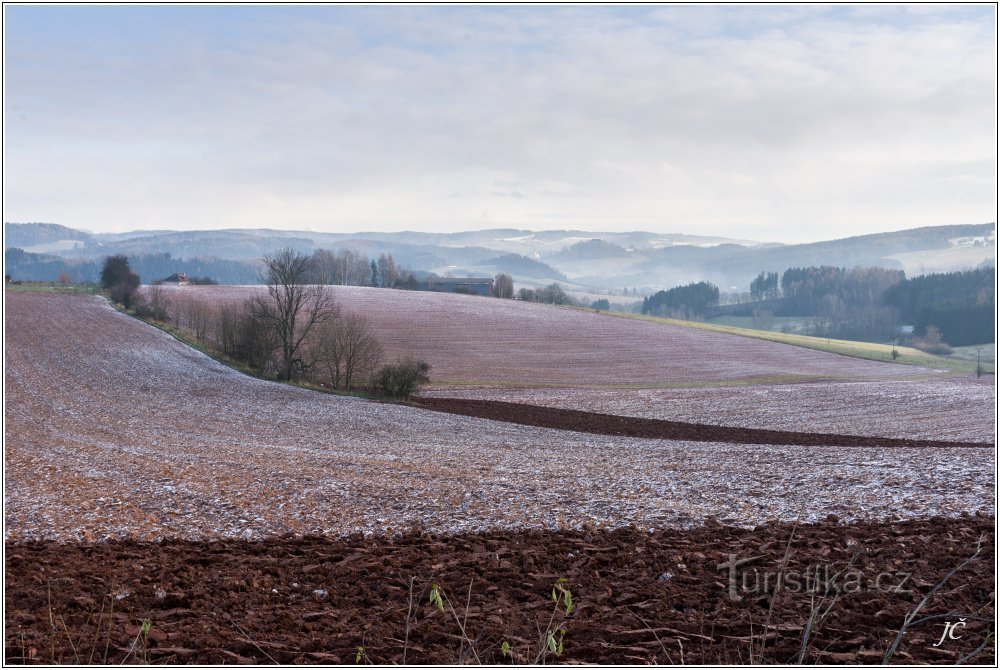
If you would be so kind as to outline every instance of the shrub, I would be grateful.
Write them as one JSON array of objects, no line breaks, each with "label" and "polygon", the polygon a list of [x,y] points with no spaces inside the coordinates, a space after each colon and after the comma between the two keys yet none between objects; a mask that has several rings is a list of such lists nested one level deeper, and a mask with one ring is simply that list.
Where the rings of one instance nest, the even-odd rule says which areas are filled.
[{"label": "shrub", "polygon": [[378,378],[378,388],[385,396],[397,399],[406,399],[418,390],[420,386],[428,382],[429,378],[428,373],[431,367],[427,362],[410,359],[406,359],[390,365],[386,365],[381,368]]},{"label": "shrub", "polygon": [[942,355],[948,355],[952,353],[952,348],[943,340],[939,329],[934,325],[927,326],[925,334],[921,337],[914,338],[912,342],[913,347],[926,353]]},{"label": "shrub", "polygon": [[[141,295],[137,290],[138,287],[137,282],[125,281],[111,287],[108,291],[109,297],[115,302],[120,304],[126,308],[134,307],[141,302]],[[132,276],[138,278],[134,273]]]},{"label": "shrub", "polygon": [[106,257],[101,274],[101,286],[107,290],[111,299],[127,308],[134,306],[140,302],[141,296],[137,296],[137,290],[140,284],[140,277],[131,270],[126,256],[122,255]]},{"label": "shrub", "polygon": [[160,321],[166,321],[168,318],[167,309],[162,305],[158,305],[154,303],[143,303],[135,306],[135,315],[140,318],[149,319]]}]

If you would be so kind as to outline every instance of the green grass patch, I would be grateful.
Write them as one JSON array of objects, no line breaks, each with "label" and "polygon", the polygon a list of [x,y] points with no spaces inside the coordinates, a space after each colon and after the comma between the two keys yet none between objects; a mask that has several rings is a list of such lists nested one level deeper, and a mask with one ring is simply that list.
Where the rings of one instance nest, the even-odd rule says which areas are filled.
[{"label": "green grass patch", "polygon": [[[628,318],[682,327],[692,328],[774,342],[867,360],[939,369],[959,373],[975,373],[976,367],[974,356],[971,361],[963,357],[931,355],[909,347],[896,346],[897,358],[892,358],[892,345],[884,344],[824,338],[796,334],[757,330],[741,327],[702,322],[686,321],[662,317],[656,317],[631,313],[614,312],[607,315],[620,318]],[[994,372],[993,365],[984,365],[984,371]]]},{"label": "green grass patch", "polygon": [[56,282],[33,282],[22,281],[18,282],[4,282],[5,290],[13,292],[32,292],[53,293],[72,294],[95,295],[101,294],[100,286],[96,284],[63,284]]},{"label": "green grass patch", "polygon": [[[710,324],[750,329],[756,329],[754,323],[754,318],[749,316],[721,316],[713,317],[705,322]],[[770,319],[773,325],[769,330],[777,332],[781,332],[783,326],[790,325],[793,329],[806,321],[809,317],[781,317],[775,316]]]},{"label": "green grass patch", "polygon": [[981,362],[987,370],[994,371],[995,361],[996,346],[994,342],[989,344],[977,345],[958,347],[953,347],[953,352],[951,357],[970,361],[974,363],[977,361],[977,353]]}]

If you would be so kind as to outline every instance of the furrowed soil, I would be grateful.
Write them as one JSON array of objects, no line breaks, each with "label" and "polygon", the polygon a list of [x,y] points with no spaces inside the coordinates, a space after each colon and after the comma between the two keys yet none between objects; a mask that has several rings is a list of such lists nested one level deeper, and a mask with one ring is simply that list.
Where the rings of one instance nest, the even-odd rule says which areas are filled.
[{"label": "furrowed soil", "polygon": [[212,360],[157,329],[118,312],[98,297],[19,293],[6,295],[5,448],[5,540],[210,540],[214,538],[266,539],[286,534],[342,536],[357,532],[392,536],[414,528],[454,533],[595,527],[696,527],[713,514],[726,524],[749,527],[780,520],[819,521],[832,512],[847,520],[954,515],[994,509],[994,450],[959,447],[749,445],[732,442],[653,439],[528,426],[327,394],[248,377]]},{"label": "furrowed soil", "polygon": [[[930,594],[889,661],[896,663],[995,663],[993,558],[995,518],[965,516],[845,525],[831,519],[814,525],[770,524],[749,531],[712,522],[690,530],[526,531],[452,535],[411,534],[395,538],[277,538],[254,543],[240,540],[82,543],[35,541],[6,544],[6,663],[403,663],[709,663],[881,663],[909,614]],[[546,630],[563,640],[562,654],[542,653]],[[571,593],[573,608],[567,615],[564,596],[554,605],[551,595],[555,584]],[[435,583],[443,595],[443,613],[429,602]],[[940,643],[946,622],[965,624]],[[776,574],[785,575],[775,596]]]},{"label": "furrowed soil", "polygon": [[[739,336],[532,303],[464,295],[340,286],[329,286],[329,294],[347,310],[365,315],[378,335],[389,359],[410,356],[429,362],[434,382],[561,386],[623,384],[639,385],[692,384],[745,380],[886,380],[941,374],[926,368],[871,361]],[[182,324],[191,302],[212,306],[237,304],[263,291],[264,287],[206,286],[162,289],[170,308],[181,315]]]},{"label": "furrowed soil", "polygon": [[943,448],[958,447],[993,448],[993,442],[978,442],[891,438],[732,427],[633,417],[498,401],[429,396],[421,398],[412,404],[437,411],[532,426],[570,430],[597,434],[647,438],[747,444],[776,445],[883,447],[920,447]]}]

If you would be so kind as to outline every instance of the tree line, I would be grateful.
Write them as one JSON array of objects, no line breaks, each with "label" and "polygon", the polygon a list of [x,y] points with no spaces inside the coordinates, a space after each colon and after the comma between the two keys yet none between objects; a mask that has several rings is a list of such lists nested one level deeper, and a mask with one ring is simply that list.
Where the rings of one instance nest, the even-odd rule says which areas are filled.
[{"label": "tree line", "polygon": [[429,380],[429,364],[408,358],[388,363],[374,327],[366,317],[339,304],[323,284],[311,283],[316,272],[315,257],[285,249],[263,258],[265,291],[238,302],[214,305],[182,293],[169,294],[160,286],[150,286],[144,295],[138,292],[139,277],[130,270],[125,256],[110,257],[105,261],[106,287],[110,297],[124,306],[133,308],[138,316],[168,322],[186,331],[198,342],[218,355],[258,375],[286,381],[304,381],[327,388],[346,391],[367,391],[398,398],[406,397]]},{"label": "tree line", "polygon": [[930,327],[936,327],[945,341],[954,346],[961,346],[994,342],[996,336],[995,303],[996,269],[992,267],[983,267],[971,271],[933,274],[906,279],[888,289],[883,297],[883,301],[897,309],[904,321],[914,325],[915,334],[925,335]]},{"label": "tree line", "polygon": [[719,288],[711,283],[702,281],[672,288],[668,290],[661,290],[651,296],[644,297],[641,307],[641,313],[656,316],[660,316],[683,319],[702,319],[710,307],[719,304]]},{"label": "tree line", "polygon": [[[941,345],[961,346],[989,342],[995,339],[994,305],[995,267],[984,267],[975,270],[926,275],[908,279],[902,270],[877,267],[847,269],[833,266],[791,267],[780,276],[780,290],[776,272],[761,272],[750,284],[751,299],[770,302],[769,316],[790,316],[813,317],[804,329],[808,334],[825,337],[882,341],[899,338],[900,325],[913,325],[915,340],[930,342],[940,340]],[[755,320],[760,312],[754,310]]]}]

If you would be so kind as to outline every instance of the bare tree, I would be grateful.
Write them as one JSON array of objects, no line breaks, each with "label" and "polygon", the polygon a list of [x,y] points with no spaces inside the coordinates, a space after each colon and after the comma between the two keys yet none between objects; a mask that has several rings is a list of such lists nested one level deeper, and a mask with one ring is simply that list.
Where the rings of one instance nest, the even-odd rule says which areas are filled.
[{"label": "bare tree", "polygon": [[309,366],[301,357],[302,345],[313,329],[328,320],[334,313],[334,302],[331,294],[327,293],[323,286],[305,284],[312,269],[313,259],[290,248],[286,248],[278,252],[264,256],[264,278],[268,291],[267,295],[254,298],[251,305],[252,314],[276,333],[281,353],[279,378],[288,381],[296,374]]},{"label": "bare tree", "polygon": [[378,277],[377,281],[378,285],[384,288],[391,288],[395,286],[399,278],[399,271],[391,254],[387,255],[383,253],[379,257],[376,263],[376,269]]},{"label": "bare tree", "polygon": [[513,279],[509,274],[503,273],[496,274],[494,281],[494,295],[499,298],[508,299],[513,299],[514,295],[514,290]]},{"label": "bare tree", "polygon": [[183,301],[183,317],[187,327],[194,335],[198,342],[205,342],[212,319],[212,308],[206,303],[190,295]]},{"label": "bare tree", "polygon": [[342,313],[336,318],[327,321],[317,333],[316,357],[332,388],[343,388],[349,392],[359,384],[370,384],[381,362],[382,356],[382,349],[369,322],[364,316],[350,313]]},{"label": "bare tree", "polygon": [[312,283],[321,284],[329,284],[338,283],[334,281],[335,273],[336,259],[332,252],[326,249],[317,249],[313,254],[312,258],[313,262],[313,268],[311,274]]},{"label": "bare tree", "polygon": [[276,333],[270,324],[261,319],[252,298],[240,305],[224,304],[216,310],[213,327],[216,344],[225,356],[251,368],[256,374],[263,375],[271,363],[278,344]]}]

